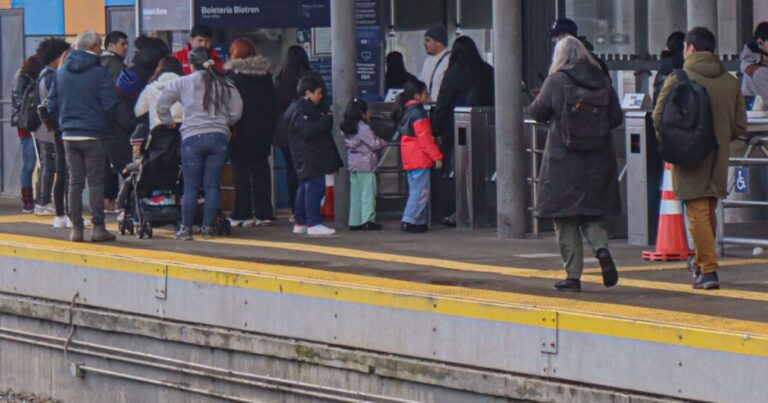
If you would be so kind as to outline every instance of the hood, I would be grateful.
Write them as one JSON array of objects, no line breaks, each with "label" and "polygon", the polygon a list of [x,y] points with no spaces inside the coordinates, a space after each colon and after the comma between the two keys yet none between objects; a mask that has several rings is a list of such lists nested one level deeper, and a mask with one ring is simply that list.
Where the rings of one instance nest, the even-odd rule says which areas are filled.
[{"label": "hood", "polygon": [[603,88],[608,85],[606,78],[600,67],[597,66],[584,60],[578,60],[568,64],[561,69],[561,71],[566,72],[579,86],[596,89]]},{"label": "hood", "polygon": [[79,50],[75,50],[70,53],[66,60],[64,65],[66,70],[75,73],[81,73],[91,69],[100,65],[100,60],[98,55]]},{"label": "hood", "polygon": [[231,60],[226,63],[224,67],[226,71],[232,71],[238,73],[247,74],[264,75],[268,74],[271,64],[270,60],[265,57],[257,55],[249,58]]},{"label": "hood", "polygon": [[715,78],[721,76],[725,71],[721,61],[711,52],[698,51],[686,58],[684,64],[684,68],[702,76],[710,78]]},{"label": "hood", "polygon": [[290,123],[294,118],[297,114],[307,110],[307,109],[311,107],[311,102],[303,98],[298,98],[292,102],[284,113],[283,118],[286,123]]},{"label": "hood", "polygon": [[740,55],[740,58],[742,65],[759,64],[768,65],[768,56],[761,52],[757,46],[751,43],[745,45]]},{"label": "hood", "polygon": [[153,86],[160,90],[164,89],[169,83],[176,80],[181,77],[175,73],[171,72],[167,72],[161,74],[156,80],[153,84]]}]

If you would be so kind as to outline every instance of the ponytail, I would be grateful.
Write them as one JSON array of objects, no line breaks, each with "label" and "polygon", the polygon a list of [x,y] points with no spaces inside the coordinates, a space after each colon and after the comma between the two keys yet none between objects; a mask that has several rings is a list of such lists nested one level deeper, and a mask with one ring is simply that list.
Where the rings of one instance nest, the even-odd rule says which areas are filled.
[{"label": "ponytail", "polygon": [[396,123],[399,124],[405,112],[405,107],[406,103],[415,98],[419,94],[427,90],[426,83],[416,80],[414,81],[409,81],[405,83],[403,90],[396,98],[397,111],[393,117]]},{"label": "ponytail", "polygon": [[232,83],[221,73],[216,69],[214,61],[209,59],[202,66],[204,70],[203,81],[204,85],[203,108],[209,115],[212,111],[216,114],[220,113],[223,108],[223,103],[227,101],[231,95]]}]

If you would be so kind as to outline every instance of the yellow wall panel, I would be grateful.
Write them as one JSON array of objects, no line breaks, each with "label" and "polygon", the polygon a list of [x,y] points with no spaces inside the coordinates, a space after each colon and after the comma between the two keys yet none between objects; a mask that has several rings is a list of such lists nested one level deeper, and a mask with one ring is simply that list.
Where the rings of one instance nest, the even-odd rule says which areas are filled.
[{"label": "yellow wall panel", "polygon": [[65,31],[67,35],[75,35],[85,30],[94,30],[104,35],[106,28],[106,21],[104,0],[64,0]]},{"label": "yellow wall panel", "polygon": [[0,0],[0,9],[7,9],[11,8],[11,0]]}]

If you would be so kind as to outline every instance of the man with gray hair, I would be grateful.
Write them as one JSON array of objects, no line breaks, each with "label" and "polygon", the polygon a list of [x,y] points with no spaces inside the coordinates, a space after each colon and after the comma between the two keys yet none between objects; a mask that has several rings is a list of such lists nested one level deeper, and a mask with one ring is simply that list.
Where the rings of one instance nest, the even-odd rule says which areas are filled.
[{"label": "man with gray hair", "polygon": [[117,96],[109,70],[102,66],[99,57],[101,49],[101,36],[93,31],[84,31],[78,35],[75,42],[76,50],[70,52],[62,68],[58,69],[49,97],[48,110],[53,116],[57,116],[63,140],[69,175],[69,214],[73,227],[69,240],[81,243],[84,239],[82,196],[86,179],[89,187],[89,200],[94,228],[91,238],[93,242],[115,241],[115,236],[106,230],[104,220],[103,190],[105,170],[104,162],[106,158],[106,140],[111,131],[109,126],[114,107],[117,103]]}]

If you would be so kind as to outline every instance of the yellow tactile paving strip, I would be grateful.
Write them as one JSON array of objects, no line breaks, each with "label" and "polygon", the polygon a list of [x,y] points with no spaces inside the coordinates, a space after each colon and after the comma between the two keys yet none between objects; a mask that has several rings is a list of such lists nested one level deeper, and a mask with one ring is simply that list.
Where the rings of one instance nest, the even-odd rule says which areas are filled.
[{"label": "yellow tactile paving strip", "polygon": [[[287,266],[205,257],[173,252],[149,250],[86,243],[74,244],[70,242],[18,235],[0,234],[0,255],[146,275],[161,275],[165,269],[169,278],[372,305],[431,312],[480,319],[501,321],[524,325],[550,327],[557,326],[559,329],[768,357],[768,323],[741,320],[665,310],[478,289],[433,285]],[[548,323],[555,315],[559,318],[559,324]]]},{"label": "yellow tactile paving strip", "polygon": [[[548,279],[560,279],[563,275],[560,269],[546,270],[473,263],[444,259],[428,258],[377,252],[371,252],[355,249],[290,242],[281,242],[224,237],[208,240],[199,239],[195,242],[205,242],[229,245],[246,246],[305,252],[333,256],[384,262],[416,265],[468,272],[488,273],[514,277]],[[711,291],[693,290],[690,285],[628,278],[620,278],[620,286],[690,294],[704,294],[717,298],[730,298],[764,302],[768,302],[768,293],[750,291],[726,289]],[[620,267],[620,272],[664,270],[684,270],[684,263],[668,263],[666,264],[650,264],[646,266],[638,266]],[[51,217],[37,217],[26,215],[0,216],[0,223],[13,223],[22,222],[47,223],[51,221]],[[767,264],[768,259],[731,259],[720,262],[722,267]],[[602,276],[589,273],[600,273],[599,269],[586,269],[581,279],[584,283],[602,284]],[[172,236],[172,231],[156,231],[159,236]],[[116,230],[116,225],[111,229]]]}]

